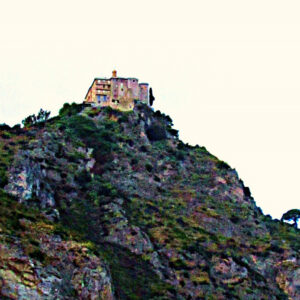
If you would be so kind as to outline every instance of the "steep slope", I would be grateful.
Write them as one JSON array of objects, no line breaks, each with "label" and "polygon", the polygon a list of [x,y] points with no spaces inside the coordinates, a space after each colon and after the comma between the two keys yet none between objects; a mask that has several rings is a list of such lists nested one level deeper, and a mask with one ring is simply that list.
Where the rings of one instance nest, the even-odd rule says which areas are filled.
[{"label": "steep slope", "polygon": [[[37,299],[77,298],[86,299],[286,299],[299,297],[300,280],[299,261],[299,233],[297,229],[264,216],[234,170],[199,146],[192,147],[183,143],[178,139],[170,118],[139,103],[132,112],[122,113],[109,108],[94,109],[80,105],[65,105],[58,117],[28,129],[2,130],[0,171],[2,186],[5,191],[1,193],[0,252],[0,294],[10,299],[26,298]],[[21,258],[26,262],[22,268],[15,268],[11,262]],[[31,275],[31,281],[26,279],[27,273]]]}]

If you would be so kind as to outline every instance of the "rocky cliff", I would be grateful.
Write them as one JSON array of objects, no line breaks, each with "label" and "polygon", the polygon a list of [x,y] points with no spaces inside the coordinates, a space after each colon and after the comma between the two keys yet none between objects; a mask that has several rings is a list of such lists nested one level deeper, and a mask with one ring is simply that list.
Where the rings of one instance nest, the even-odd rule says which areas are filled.
[{"label": "rocky cliff", "polygon": [[107,108],[97,109],[74,104],[64,106],[59,116],[42,123],[24,129],[0,127],[0,291],[1,299],[300,299],[299,241],[299,231],[291,226],[265,216],[256,205],[248,188],[244,186],[236,171],[212,155],[203,147],[187,145],[180,141],[169,117],[142,104],[138,104],[133,111],[124,113]]}]

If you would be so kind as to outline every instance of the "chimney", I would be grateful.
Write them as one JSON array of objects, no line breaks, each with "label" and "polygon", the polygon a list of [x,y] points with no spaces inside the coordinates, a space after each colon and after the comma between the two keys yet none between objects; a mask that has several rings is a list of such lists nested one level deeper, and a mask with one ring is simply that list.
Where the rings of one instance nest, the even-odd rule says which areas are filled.
[{"label": "chimney", "polygon": [[112,72],[112,77],[115,78],[117,77],[117,72],[118,71],[114,70]]}]

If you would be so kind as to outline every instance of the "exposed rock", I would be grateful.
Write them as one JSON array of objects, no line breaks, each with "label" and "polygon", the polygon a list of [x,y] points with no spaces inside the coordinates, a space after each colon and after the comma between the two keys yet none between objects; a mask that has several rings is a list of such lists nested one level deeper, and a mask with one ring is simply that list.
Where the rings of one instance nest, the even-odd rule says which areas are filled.
[{"label": "exposed rock", "polygon": [[9,154],[6,161],[0,156],[0,171],[7,177],[5,189],[13,198],[0,191],[0,296],[12,299],[280,299],[299,299],[299,231],[291,226],[267,218],[256,205],[249,190],[239,178],[237,172],[199,146],[193,147],[180,142],[169,117],[144,105],[137,103],[133,111],[125,113],[104,108],[98,109],[86,108],[78,114],[71,111],[49,122],[42,128],[33,128],[0,138]]},{"label": "exposed rock", "polygon": [[[15,237],[14,244],[9,245],[1,240],[6,237],[0,235],[0,296],[12,299],[65,299],[71,296],[77,297],[81,299],[113,299],[111,284],[111,279],[106,267],[101,260],[90,252],[85,246],[73,241],[64,241],[58,236],[46,234],[51,228],[36,228],[36,225],[27,220],[23,219],[22,224],[25,234],[29,234],[40,242],[38,252],[33,252],[35,258],[29,258],[23,248],[21,239]],[[30,229],[30,233],[26,231]]]}]

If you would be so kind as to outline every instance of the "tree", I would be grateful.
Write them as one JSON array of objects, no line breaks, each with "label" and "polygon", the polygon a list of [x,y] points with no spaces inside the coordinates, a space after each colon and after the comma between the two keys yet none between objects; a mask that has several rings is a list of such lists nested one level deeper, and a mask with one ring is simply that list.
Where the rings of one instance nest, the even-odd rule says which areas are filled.
[{"label": "tree", "polygon": [[50,111],[45,111],[42,109],[41,108],[36,118],[36,122],[42,122],[47,121],[50,115]]},{"label": "tree", "polygon": [[152,106],[155,99],[154,95],[153,94],[152,88],[150,86],[149,94],[149,98],[150,106]]},{"label": "tree", "polygon": [[27,117],[23,120],[22,119],[22,124],[27,128],[33,126],[35,122],[36,117],[34,116],[36,115],[30,115]]},{"label": "tree", "polygon": [[290,210],[283,214],[282,219],[281,217],[281,221],[294,221],[293,226],[297,228],[297,222],[299,218],[300,220],[300,210],[298,209],[294,209]]},{"label": "tree", "polygon": [[39,123],[47,121],[50,115],[50,111],[45,111],[42,109],[40,109],[40,110],[37,115],[38,116],[34,115],[36,114],[30,115],[23,120],[22,121],[22,125],[23,123],[24,127],[28,127],[27,128]]}]

